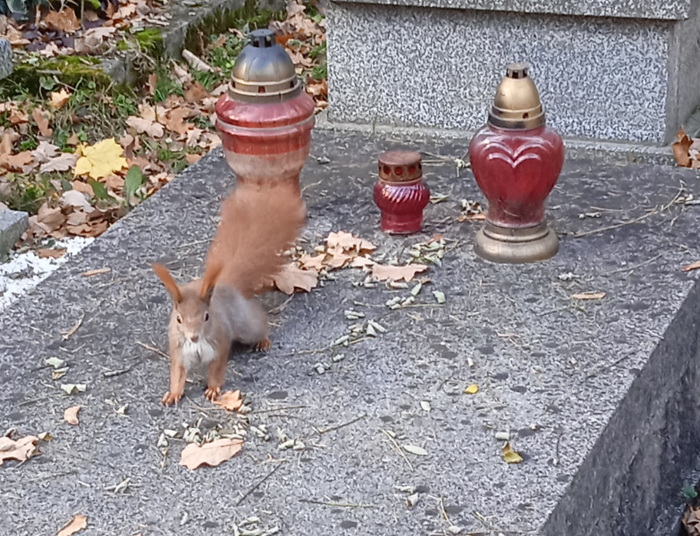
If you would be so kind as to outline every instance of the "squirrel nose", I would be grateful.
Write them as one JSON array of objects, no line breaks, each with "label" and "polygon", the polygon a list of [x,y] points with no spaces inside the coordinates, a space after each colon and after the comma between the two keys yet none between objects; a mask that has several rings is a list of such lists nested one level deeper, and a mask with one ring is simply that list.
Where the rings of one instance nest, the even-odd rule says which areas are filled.
[{"label": "squirrel nose", "polygon": [[191,342],[196,343],[198,341],[199,337],[199,335],[192,335],[190,338]]}]

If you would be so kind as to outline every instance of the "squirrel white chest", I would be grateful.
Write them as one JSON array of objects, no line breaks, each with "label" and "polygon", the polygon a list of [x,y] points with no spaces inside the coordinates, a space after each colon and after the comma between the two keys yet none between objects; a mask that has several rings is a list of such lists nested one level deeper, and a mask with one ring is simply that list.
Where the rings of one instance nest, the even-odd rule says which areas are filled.
[{"label": "squirrel white chest", "polygon": [[201,339],[195,343],[188,340],[184,341],[181,352],[183,364],[186,370],[191,370],[195,367],[209,365],[216,357],[216,349],[205,339]]}]

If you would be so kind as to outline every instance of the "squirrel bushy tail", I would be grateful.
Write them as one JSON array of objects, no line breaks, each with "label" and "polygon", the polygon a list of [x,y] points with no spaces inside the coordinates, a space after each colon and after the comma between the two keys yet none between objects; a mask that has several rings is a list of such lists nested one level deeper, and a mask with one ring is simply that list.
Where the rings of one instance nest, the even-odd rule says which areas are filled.
[{"label": "squirrel bushy tail", "polygon": [[280,253],[290,248],[299,235],[306,220],[306,207],[295,186],[278,183],[273,185],[252,185],[240,186],[231,192],[222,205],[220,222],[207,256],[204,279],[211,273],[219,272],[215,284],[233,286],[246,298],[250,298],[261,291],[282,268],[285,262]]}]

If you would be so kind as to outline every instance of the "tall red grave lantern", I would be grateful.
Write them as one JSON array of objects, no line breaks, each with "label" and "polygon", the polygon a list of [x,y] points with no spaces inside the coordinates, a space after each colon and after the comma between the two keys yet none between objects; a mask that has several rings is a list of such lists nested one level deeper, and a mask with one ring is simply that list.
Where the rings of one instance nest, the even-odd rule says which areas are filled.
[{"label": "tall red grave lantern", "polygon": [[562,140],[557,132],[546,126],[544,112],[536,86],[528,74],[528,66],[516,63],[508,65],[506,76],[499,85],[486,125],[475,134],[469,146],[471,166],[477,183],[489,203],[485,225],[477,234],[474,248],[478,255],[493,262],[510,263],[524,263],[549,259],[558,253],[559,242],[555,233],[548,227],[545,216],[544,203],[557,182],[564,160],[564,148]]},{"label": "tall red grave lantern", "polygon": [[304,89],[291,60],[283,48],[276,43],[274,33],[266,29],[251,31],[250,42],[239,54],[233,67],[229,91],[221,96],[216,105],[217,127],[221,135],[225,157],[241,185],[248,183],[259,184],[284,180],[299,189],[299,176],[309,153],[311,131],[315,125],[314,102]]}]

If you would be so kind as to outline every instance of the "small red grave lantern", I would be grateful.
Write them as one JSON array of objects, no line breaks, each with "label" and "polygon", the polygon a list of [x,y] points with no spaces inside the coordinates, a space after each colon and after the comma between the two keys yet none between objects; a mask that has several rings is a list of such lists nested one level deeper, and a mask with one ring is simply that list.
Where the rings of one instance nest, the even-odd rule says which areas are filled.
[{"label": "small red grave lantern", "polygon": [[410,234],[420,231],[422,225],[423,211],[429,201],[430,193],[422,178],[422,166],[420,153],[409,151],[393,151],[383,153],[379,158],[379,180],[374,187],[374,199],[381,212],[381,226],[383,231],[392,234]]},{"label": "small red grave lantern", "polygon": [[299,188],[299,175],[309,154],[310,134],[315,124],[314,101],[304,90],[291,60],[283,48],[276,43],[274,33],[266,29],[251,31],[250,42],[239,54],[233,67],[229,92],[221,96],[216,106],[217,127],[221,135],[225,157],[240,183],[265,183],[271,181],[287,181]]},{"label": "small red grave lantern", "polygon": [[536,86],[528,74],[528,67],[523,64],[509,64],[506,76],[499,85],[486,125],[476,133],[469,146],[471,166],[477,183],[489,203],[485,225],[477,234],[474,247],[478,255],[493,262],[510,263],[534,262],[551,258],[558,252],[559,244],[557,236],[548,226],[545,218],[544,203],[557,182],[564,160],[564,148],[562,140],[557,132],[546,126],[544,112]]}]

